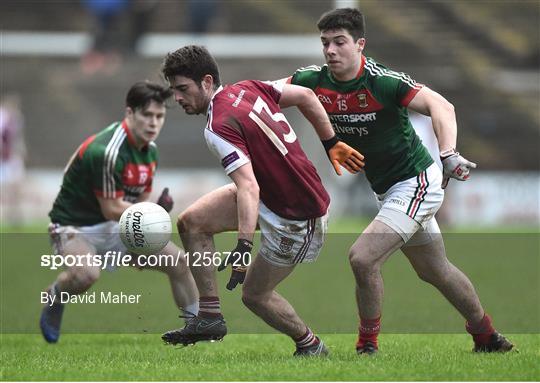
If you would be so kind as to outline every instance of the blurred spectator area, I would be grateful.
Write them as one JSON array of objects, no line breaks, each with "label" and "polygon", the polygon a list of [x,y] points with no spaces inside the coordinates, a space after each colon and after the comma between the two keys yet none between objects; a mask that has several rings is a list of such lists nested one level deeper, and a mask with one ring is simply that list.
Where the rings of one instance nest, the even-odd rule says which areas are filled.
[{"label": "blurred spectator area", "polygon": [[[223,81],[228,83],[247,78],[276,79],[290,75],[297,67],[323,63],[315,25],[320,14],[333,7],[334,1],[301,1],[241,0],[208,2],[200,1],[155,1],[155,7],[146,15],[145,28],[131,54],[125,54],[120,69],[113,74],[82,74],[80,67],[80,53],[89,48],[94,21],[82,3],[77,1],[2,0],[0,4],[0,21],[3,41],[10,32],[61,33],[77,38],[72,53],[54,54],[63,49],[70,50],[67,42],[45,47],[49,52],[36,54],[18,53],[2,48],[2,94],[17,90],[25,118],[29,167],[61,167],[83,138],[104,127],[113,120],[122,118],[125,92],[132,83],[141,79],[159,80],[159,67],[164,53],[187,42],[212,44],[208,39],[253,34],[257,41],[266,41],[268,35],[279,35],[283,40],[262,44],[268,56],[252,57],[250,50],[257,48],[242,41],[216,45]],[[418,81],[441,93],[456,106],[459,128],[458,149],[485,170],[539,170],[540,128],[540,4],[537,0],[525,1],[439,1],[419,0],[397,1],[363,1],[358,5],[367,17],[367,45],[365,53],[391,68],[408,73]],[[201,160],[199,154],[205,145],[201,131],[205,123],[205,117],[189,118],[176,106],[169,111],[165,130],[157,141],[161,151],[161,164],[165,167],[216,167],[216,161],[209,155]],[[129,45],[133,35],[133,2],[116,20],[114,28],[121,44]],[[318,144],[298,113],[291,113],[295,128],[308,145]]]}]

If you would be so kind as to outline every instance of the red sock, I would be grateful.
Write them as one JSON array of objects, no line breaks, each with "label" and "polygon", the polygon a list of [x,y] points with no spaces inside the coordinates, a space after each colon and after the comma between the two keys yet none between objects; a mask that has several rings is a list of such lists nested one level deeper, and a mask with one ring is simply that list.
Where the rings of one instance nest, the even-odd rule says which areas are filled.
[{"label": "red sock", "polygon": [[313,333],[309,327],[308,327],[305,333],[305,334],[298,338],[293,338],[296,344],[297,348],[303,348],[311,346],[319,343],[320,341]]},{"label": "red sock", "polygon": [[466,322],[466,329],[468,333],[472,335],[475,344],[485,344],[489,343],[492,334],[496,331],[492,325],[491,319],[489,315],[485,313],[483,317],[479,323],[473,324]]},{"label": "red sock", "polygon": [[375,345],[376,348],[378,348],[378,342],[377,338],[380,331],[380,323],[381,317],[373,319],[360,319],[359,334],[358,340],[355,348],[362,348],[368,341]]},{"label": "red sock", "polygon": [[218,318],[223,317],[221,313],[220,306],[220,302],[219,297],[199,297],[199,311],[198,316],[205,318]]}]

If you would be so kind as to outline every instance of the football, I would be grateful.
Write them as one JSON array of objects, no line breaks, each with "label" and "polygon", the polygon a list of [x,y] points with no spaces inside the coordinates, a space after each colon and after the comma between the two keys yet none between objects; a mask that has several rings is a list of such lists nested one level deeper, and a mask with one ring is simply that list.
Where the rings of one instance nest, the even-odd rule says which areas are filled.
[{"label": "football", "polygon": [[155,203],[147,202],[141,202],[131,206],[124,211],[120,219],[120,237],[125,246],[131,251],[137,254],[154,254],[163,249],[170,239],[172,229],[170,216],[165,209]]}]

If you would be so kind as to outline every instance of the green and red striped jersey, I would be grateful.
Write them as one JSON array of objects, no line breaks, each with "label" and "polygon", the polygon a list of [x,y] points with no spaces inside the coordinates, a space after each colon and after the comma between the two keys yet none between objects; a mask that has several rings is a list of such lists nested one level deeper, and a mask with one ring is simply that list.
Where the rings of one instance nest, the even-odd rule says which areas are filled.
[{"label": "green and red striped jersey", "polygon": [[409,103],[423,85],[417,83],[406,74],[390,70],[370,58],[362,56],[361,68],[356,78],[345,82],[338,81],[333,78],[327,65],[321,67],[313,66],[298,69],[292,77],[291,83],[310,88],[314,91],[327,112],[335,132],[340,139],[365,155],[365,172],[373,190],[381,195],[397,182],[416,176],[432,164],[433,160],[414,130],[408,118],[407,107]]},{"label": "green and red striped jersey", "polygon": [[52,222],[63,225],[86,226],[92,225],[106,221],[102,213],[97,197],[116,199],[121,198],[130,202],[136,202],[142,193],[151,191],[153,177],[156,169],[158,153],[156,145],[152,142],[141,150],[137,149],[134,139],[125,122],[116,122],[94,135],[86,139],[75,152],[68,163],[65,170],[61,189],[49,214]]}]

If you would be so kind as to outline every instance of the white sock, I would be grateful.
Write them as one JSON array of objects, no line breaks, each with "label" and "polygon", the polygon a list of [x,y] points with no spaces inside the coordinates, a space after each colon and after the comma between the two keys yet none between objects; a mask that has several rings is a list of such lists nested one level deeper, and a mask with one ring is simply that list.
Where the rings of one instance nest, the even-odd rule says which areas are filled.
[{"label": "white sock", "polygon": [[184,307],[184,310],[195,315],[197,315],[199,311],[199,303],[200,302],[196,301]]},{"label": "white sock", "polygon": [[51,287],[50,291],[51,295],[60,295],[60,289],[58,287],[58,282],[55,281]]}]

